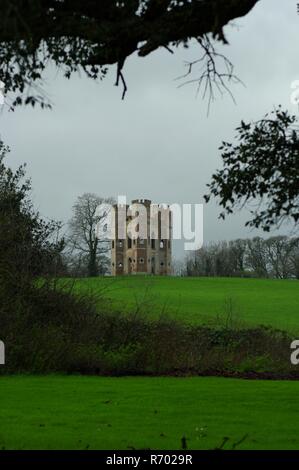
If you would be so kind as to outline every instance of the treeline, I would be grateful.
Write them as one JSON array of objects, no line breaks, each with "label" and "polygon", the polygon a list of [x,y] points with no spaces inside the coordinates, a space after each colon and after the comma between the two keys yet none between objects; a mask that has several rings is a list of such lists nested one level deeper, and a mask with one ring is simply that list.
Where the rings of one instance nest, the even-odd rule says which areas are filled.
[{"label": "treeline", "polygon": [[239,239],[228,242],[224,241],[216,243],[212,243],[204,246],[199,250],[191,254],[186,258],[182,274],[187,276],[228,277],[252,277],[286,279],[299,279],[299,237],[276,236],[266,239],[259,237],[255,237],[251,239]]}]

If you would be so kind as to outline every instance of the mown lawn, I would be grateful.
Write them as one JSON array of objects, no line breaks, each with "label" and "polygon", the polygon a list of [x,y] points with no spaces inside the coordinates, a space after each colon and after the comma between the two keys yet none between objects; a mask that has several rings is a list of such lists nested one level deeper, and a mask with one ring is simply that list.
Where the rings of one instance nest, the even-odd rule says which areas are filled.
[{"label": "mown lawn", "polygon": [[[252,325],[271,325],[278,328],[295,332],[299,332],[299,281],[291,280],[244,279],[236,278],[187,278],[165,277],[132,277],[83,279],[77,281],[76,288],[80,291],[101,292],[104,288],[104,295],[110,299],[112,308],[123,312],[136,309],[136,305],[142,306],[150,315],[157,316],[163,310],[175,317],[188,322],[206,323],[216,319],[216,324],[220,317],[224,321],[232,316],[236,324],[240,321]],[[233,307],[232,310],[226,305],[230,303]]]},{"label": "mown lawn", "polygon": [[42,377],[18,376],[2,377],[0,379],[0,448],[4,449],[126,449],[130,448],[171,449],[180,449],[182,436],[186,436],[189,449],[212,449],[220,445],[225,438],[229,438],[224,448],[229,450],[237,442],[246,438],[237,448],[242,449],[299,449],[298,420],[299,413],[298,406],[299,383],[284,381],[250,381],[216,378],[115,378],[68,376],[48,376]]}]

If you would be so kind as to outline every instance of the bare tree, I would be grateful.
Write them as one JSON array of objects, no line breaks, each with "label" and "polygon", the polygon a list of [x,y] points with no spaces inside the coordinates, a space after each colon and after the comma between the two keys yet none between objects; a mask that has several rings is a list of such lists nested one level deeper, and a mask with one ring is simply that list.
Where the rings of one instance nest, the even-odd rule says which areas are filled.
[{"label": "bare tree", "polygon": [[290,258],[291,267],[292,271],[291,271],[294,277],[299,280],[299,240],[297,237],[297,246],[294,247],[294,250]]},{"label": "bare tree", "polygon": [[182,277],[186,275],[186,266],[184,260],[177,259],[173,259],[172,262],[172,274],[173,276]]},{"label": "bare tree", "polygon": [[187,257],[186,264],[186,271],[187,275],[196,276],[243,276],[245,273],[245,255],[247,243],[246,240],[236,240],[228,242],[224,241],[216,243],[211,243],[204,246],[201,249]]},{"label": "bare tree", "polygon": [[247,246],[248,250],[246,260],[247,265],[250,270],[254,272],[257,277],[269,277],[269,270],[268,255],[267,251],[265,247],[264,239],[260,237],[255,237],[249,240]]},{"label": "bare tree", "polygon": [[101,233],[104,234],[109,214],[107,211],[102,212],[97,210],[99,206],[105,204],[109,205],[114,204],[113,198],[104,198],[92,193],[86,193],[78,197],[73,207],[73,215],[69,222],[69,246],[73,255],[75,255],[80,265],[85,264],[88,276],[92,277],[96,276],[104,271],[103,267],[106,263],[108,253],[110,249],[110,243],[104,235],[99,238],[97,235],[97,228],[101,227]]},{"label": "bare tree", "polygon": [[247,240],[242,239],[238,239],[229,242],[229,246],[231,263],[233,272],[241,274],[244,273],[245,269],[245,258],[247,247]]},{"label": "bare tree", "polygon": [[241,277],[245,276],[284,279],[294,278],[299,279],[299,237],[276,236],[265,239],[259,237],[255,237],[251,239],[240,239],[227,242],[223,241],[204,245],[201,249],[189,254],[185,261],[185,275],[190,276],[206,276],[210,277],[237,276]]},{"label": "bare tree", "polygon": [[298,253],[298,238],[290,238],[286,236],[275,236],[277,237],[272,237],[265,241],[265,245],[267,252],[269,265],[272,272],[273,277],[280,279],[286,279],[292,277],[296,277],[296,265]]}]

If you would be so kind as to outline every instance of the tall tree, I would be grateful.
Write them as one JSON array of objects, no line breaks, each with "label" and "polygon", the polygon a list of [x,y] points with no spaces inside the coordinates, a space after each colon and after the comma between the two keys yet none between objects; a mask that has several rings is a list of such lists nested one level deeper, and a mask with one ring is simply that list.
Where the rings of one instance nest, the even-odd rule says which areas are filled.
[{"label": "tall tree", "polygon": [[289,238],[286,236],[276,236],[268,239],[264,242],[267,253],[268,261],[272,272],[275,278],[282,279],[286,279],[296,275],[296,271],[294,269],[294,258],[296,255],[298,248],[298,238]]},{"label": "tall tree", "polygon": [[[69,243],[73,252],[87,264],[87,274],[91,277],[97,276],[102,271],[102,267],[105,262],[105,256],[110,249],[110,243],[104,235],[105,231],[105,226],[109,215],[107,211],[98,211],[99,206],[105,204],[114,204],[113,198],[102,198],[92,193],[86,193],[78,197],[73,207],[73,214],[69,224],[70,235],[69,236]],[[99,231],[101,231],[104,236],[98,237]]]},{"label": "tall tree", "polygon": [[[3,290],[8,289],[12,295],[21,289],[23,285],[28,286],[32,284],[32,280],[37,276],[53,275],[57,274],[57,267],[60,263],[60,255],[64,247],[64,239],[59,240],[56,235],[60,227],[59,223],[53,221],[45,222],[34,209],[29,197],[31,186],[30,180],[26,179],[25,167],[21,166],[15,172],[6,166],[4,160],[9,150],[0,140],[0,262],[0,301]],[[9,294],[6,290],[7,299]]]},{"label": "tall tree", "polygon": [[229,242],[230,259],[232,268],[232,271],[239,274],[244,273],[245,267],[245,258],[247,246],[247,240],[242,239],[238,239]]}]

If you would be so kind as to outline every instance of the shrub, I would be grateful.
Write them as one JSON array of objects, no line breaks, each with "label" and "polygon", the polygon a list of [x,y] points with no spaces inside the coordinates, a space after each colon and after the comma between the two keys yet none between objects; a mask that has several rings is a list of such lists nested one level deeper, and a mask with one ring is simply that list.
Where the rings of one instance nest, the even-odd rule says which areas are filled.
[{"label": "shrub", "polygon": [[241,329],[230,328],[223,326],[219,328],[187,325],[182,324],[164,316],[157,320],[150,320],[143,315],[125,315],[107,312],[103,301],[103,310],[99,309],[99,299],[74,295],[71,290],[57,289],[48,283],[38,286],[32,286],[14,297],[9,305],[2,305],[0,309],[1,334],[6,346],[6,365],[1,369],[1,373],[47,373],[51,372],[114,375],[148,374],[153,375],[180,375],[184,374],[207,375],[241,375],[260,374],[286,377],[296,374],[296,370],[290,366],[289,355],[291,340],[286,333],[265,327]]}]

